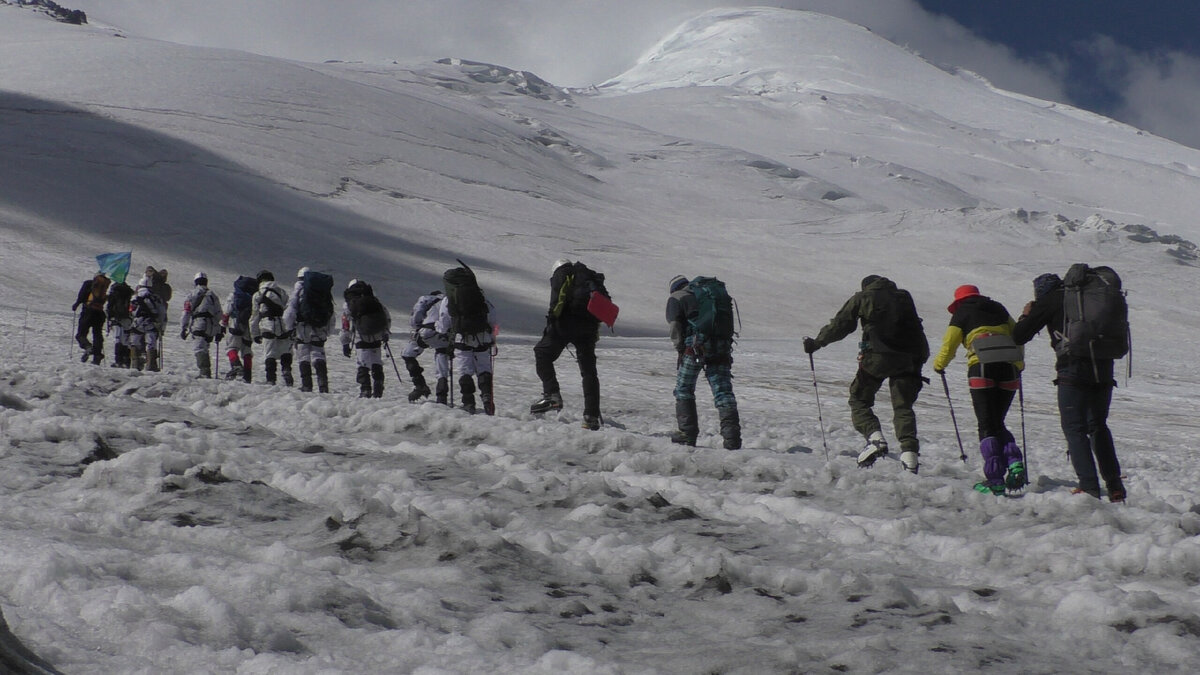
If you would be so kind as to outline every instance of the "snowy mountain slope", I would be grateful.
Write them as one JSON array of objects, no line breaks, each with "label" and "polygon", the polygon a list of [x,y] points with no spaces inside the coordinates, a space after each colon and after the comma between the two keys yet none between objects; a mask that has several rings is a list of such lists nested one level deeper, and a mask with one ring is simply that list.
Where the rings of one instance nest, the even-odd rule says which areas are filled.
[{"label": "snowy mountain slope", "polygon": [[[540,97],[521,73],[473,64],[301,64],[125,37],[112,27],[66,27],[0,4],[0,460],[0,606],[15,635],[64,672],[727,673],[848,672],[1186,672],[1200,650],[1200,507],[1194,495],[1195,377],[1187,367],[1196,326],[1194,228],[1196,153],[1091,116],[994,91],[971,77],[945,74],[845,23],[811,14],[764,11],[704,15],[669,39],[669,48],[600,91]],[[953,286],[972,281],[1016,312],[1028,298],[1031,277],[1081,259],[1116,265],[1131,291],[1136,376],[1117,390],[1112,423],[1132,498],[1123,508],[1071,495],[1045,338],[1030,345],[1023,407],[1008,418],[1029,452],[1034,483],[1022,498],[996,500],[971,491],[980,470],[960,357],[948,380],[968,461],[962,462],[946,399],[936,382],[921,395],[922,474],[910,476],[890,456],[869,472],[852,468],[861,441],[850,426],[843,394],[853,373],[854,338],[818,352],[811,372],[796,338],[815,332],[868,273],[885,273],[913,291],[936,344]],[[350,361],[333,356],[331,395],[195,379],[181,342],[168,339],[165,374],[133,373],[78,364],[66,310],[96,253],[132,247],[140,265],[168,265],[179,294],[194,268],[206,268],[222,296],[235,274],[309,264],[371,281],[402,322],[410,301],[460,255],[478,269],[503,318],[494,419],[403,401],[406,385],[390,381],[383,401],[356,400]],[[666,280],[675,273],[717,273],[738,297],[744,328],[734,367],[747,448],[721,451],[710,404],[702,402],[700,448],[670,445],[674,356],[661,335]],[[600,348],[604,430],[579,430],[579,394],[569,354],[558,362],[568,409],[543,420],[526,412],[539,391],[530,348],[545,309],[548,263],[567,253],[606,271],[623,318]],[[807,72],[836,58],[814,91]],[[756,79],[732,87],[727,62]],[[663,70],[696,70],[695,87]]]}]

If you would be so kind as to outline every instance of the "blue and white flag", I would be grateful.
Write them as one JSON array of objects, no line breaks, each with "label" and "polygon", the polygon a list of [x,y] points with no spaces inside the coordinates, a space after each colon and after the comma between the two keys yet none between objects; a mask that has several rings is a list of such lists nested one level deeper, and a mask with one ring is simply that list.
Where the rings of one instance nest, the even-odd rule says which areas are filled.
[{"label": "blue and white flag", "polygon": [[131,262],[132,252],[122,252],[120,253],[107,253],[96,256],[99,267],[99,271],[115,282],[120,283],[124,283],[131,267]]}]

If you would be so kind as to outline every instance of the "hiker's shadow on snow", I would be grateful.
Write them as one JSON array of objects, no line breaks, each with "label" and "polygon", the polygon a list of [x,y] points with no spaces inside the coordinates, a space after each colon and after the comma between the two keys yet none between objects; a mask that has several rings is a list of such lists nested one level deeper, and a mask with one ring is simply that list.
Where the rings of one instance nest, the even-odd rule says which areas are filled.
[{"label": "hiker's shadow on snow", "polygon": [[801,445],[795,445],[787,448],[785,451],[788,454],[797,454],[801,453],[808,454],[812,454],[816,451],[814,449],[807,446]]}]

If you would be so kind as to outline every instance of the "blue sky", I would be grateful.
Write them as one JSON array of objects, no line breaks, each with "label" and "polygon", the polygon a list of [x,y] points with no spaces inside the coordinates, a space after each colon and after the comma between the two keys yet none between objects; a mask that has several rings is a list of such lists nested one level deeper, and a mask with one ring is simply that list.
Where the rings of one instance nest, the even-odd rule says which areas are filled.
[{"label": "blue sky", "polygon": [[1060,68],[1065,93],[1071,103],[1108,115],[1122,114],[1125,108],[1138,106],[1136,102],[1127,102],[1133,78],[1149,75],[1142,69],[1157,70],[1164,78],[1176,75],[1182,88],[1200,88],[1200,80],[1188,81],[1186,67],[1176,59],[1200,56],[1200,0],[1150,0],[1141,3],[1124,0],[1009,0],[999,1],[917,0],[923,9],[951,18],[979,37],[1010,47],[1018,58],[1055,65]]},{"label": "blue sky", "polygon": [[529,70],[561,86],[586,86],[614,77],[628,68],[659,39],[693,15],[717,7],[765,5],[822,12],[860,24],[944,67],[960,67],[980,74],[1002,89],[1079,106],[1197,148],[1200,142],[1200,0],[752,0],[358,0],[173,0],[75,0],[94,22],[112,23],[135,33],[184,43],[224,47],[301,60],[400,60],[460,57]]}]

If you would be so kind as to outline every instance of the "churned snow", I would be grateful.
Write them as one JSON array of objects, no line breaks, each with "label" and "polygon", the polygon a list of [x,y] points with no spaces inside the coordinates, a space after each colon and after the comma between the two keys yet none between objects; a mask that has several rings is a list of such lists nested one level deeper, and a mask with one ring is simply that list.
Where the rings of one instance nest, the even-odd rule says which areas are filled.
[{"label": "churned snow", "polygon": [[[427,64],[301,63],[136,38],[109,26],[70,27],[0,3],[0,592],[0,609],[17,639],[64,673],[392,673],[1191,672],[1200,657],[1200,525],[1193,368],[1200,153],[1081,111],[998,91],[973,75],[945,73],[860,28],[816,14],[770,10],[704,13],[666,38],[630,71],[594,90],[539,95],[537,76],[453,59]],[[816,353],[813,371],[799,348],[873,272],[912,290],[936,346],[954,286],[972,282],[1017,314],[1030,295],[1032,277],[1079,261],[1114,265],[1129,288],[1134,336],[1133,376],[1116,389],[1111,422],[1131,498],[1121,507],[1077,495],[1058,424],[1050,350],[1043,336],[1030,344],[1023,409],[1015,404],[1008,423],[1027,448],[1034,482],[1022,497],[994,498],[971,491],[981,469],[961,358],[949,367],[951,397],[968,461],[963,462],[940,380],[925,388],[917,408],[923,446],[921,475],[906,474],[893,456],[861,471],[844,395],[854,367],[854,337]],[[194,378],[188,348],[169,330],[164,373],[138,373],[78,363],[69,308],[97,253],[133,249],[135,266],[168,267],[176,292],[172,321],[193,271],[204,268],[222,297],[236,276],[268,268],[284,280],[302,265],[371,282],[401,327],[411,304],[459,257],[473,266],[502,315],[495,418],[406,402],[392,371],[383,400],[357,400],[351,363],[331,349],[333,395]],[[674,359],[661,318],[669,277],[716,274],[738,299],[743,327],[734,368],[747,448],[722,451],[710,401],[702,394],[699,448],[672,446]],[[605,428],[580,429],[581,395],[570,352],[558,361],[567,410],[541,420],[527,410],[540,391],[530,349],[542,326],[550,263],[565,254],[604,272],[623,315],[599,348]],[[877,409],[891,430],[886,394]]]}]

